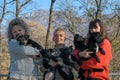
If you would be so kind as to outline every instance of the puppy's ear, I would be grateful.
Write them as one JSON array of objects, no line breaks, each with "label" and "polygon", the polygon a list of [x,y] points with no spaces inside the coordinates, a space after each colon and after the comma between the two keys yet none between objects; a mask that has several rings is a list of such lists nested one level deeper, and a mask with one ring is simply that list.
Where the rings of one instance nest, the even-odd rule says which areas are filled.
[{"label": "puppy's ear", "polygon": [[25,35],[26,40],[28,40],[29,39],[29,35]]}]

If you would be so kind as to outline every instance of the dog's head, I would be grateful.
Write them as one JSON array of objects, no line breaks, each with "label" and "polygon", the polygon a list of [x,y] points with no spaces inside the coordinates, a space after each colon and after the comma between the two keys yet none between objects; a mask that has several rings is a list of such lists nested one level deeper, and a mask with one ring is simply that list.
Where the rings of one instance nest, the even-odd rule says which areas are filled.
[{"label": "dog's head", "polygon": [[91,37],[90,38],[95,42],[99,43],[103,42],[103,38],[100,32],[93,32],[95,33],[91,33]]},{"label": "dog's head", "polygon": [[17,41],[19,41],[20,46],[21,45],[25,45],[26,44],[28,39],[29,39],[29,35],[16,35],[18,36]]},{"label": "dog's head", "polygon": [[74,42],[75,49],[77,49],[83,51],[85,48],[85,43],[84,45],[85,38],[84,38],[78,34],[75,34],[74,39],[73,43]]}]

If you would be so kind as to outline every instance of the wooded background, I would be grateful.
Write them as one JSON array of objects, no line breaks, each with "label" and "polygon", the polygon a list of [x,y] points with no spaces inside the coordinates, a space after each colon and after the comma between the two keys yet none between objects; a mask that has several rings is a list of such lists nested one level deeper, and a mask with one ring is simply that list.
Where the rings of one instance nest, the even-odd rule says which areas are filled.
[{"label": "wooded background", "polygon": [[[112,46],[112,53],[113,57],[111,62],[109,66],[110,72],[110,73],[115,72],[120,72],[120,58],[119,60],[120,54],[120,1],[118,0],[58,0],[60,1],[55,0],[51,0],[50,10],[40,10],[36,9],[35,11],[36,6],[34,4],[35,0],[1,0],[0,3],[1,4],[0,7],[0,74],[7,74],[9,70],[10,60],[10,59],[7,46],[8,46],[7,39],[7,28],[10,21],[12,19],[16,17],[21,17],[26,20],[27,23],[29,24],[31,32],[31,38],[38,42],[40,44],[45,48],[53,47],[52,36],[53,31],[58,27],[60,27],[64,28],[67,34],[66,44],[74,45],[73,44],[73,37],[75,33],[79,33],[81,35],[86,36],[87,31],[89,22],[94,19],[99,18],[97,19],[101,19],[104,24],[106,29],[109,36],[110,41]],[[55,6],[54,6],[56,3],[57,7],[57,10]],[[10,8],[8,10],[8,7],[12,7]]]}]

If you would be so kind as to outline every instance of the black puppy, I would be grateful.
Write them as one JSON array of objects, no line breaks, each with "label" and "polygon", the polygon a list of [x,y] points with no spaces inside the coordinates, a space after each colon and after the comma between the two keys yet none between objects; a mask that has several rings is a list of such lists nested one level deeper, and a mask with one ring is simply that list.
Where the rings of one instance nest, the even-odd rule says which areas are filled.
[{"label": "black puppy", "polygon": [[[105,55],[105,51],[98,45],[102,42],[103,42],[103,38],[102,38],[100,33],[98,32],[94,32],[96,33],[91,33],[91,35],[89,39],[87,44],[85,44],[85,38],[84,38],[78,34],[77,33],[74,37],[74,42],[75,48],[81,51],[86,50],[84,49],[88,49],[88,50],[93,52],[94,53],[90,54],[92,58],[93,56],[96,60],[96,61],[100,63],[100,60],[96,54],[99,50],[103,55]],[[82,56],[80,60],[87,60],[91,58],[84,58]]]},{"label": "black puppy", "polygon": [[61,53],[61,55],[60,55],[63,60],[63,62],[67,65],[71,66],[76,70],[80,69],[79,68],[78,63],[79,65],[79,62],[76,58],[73,53],[73,49],[72,46],[67,47],[63,48],[60,49]]},{"label": "black puppy", "polygon": [[[60,55],[52,55],[52,53],[57,53],[55,54],[59,53],[54,49],[44,49],[39,52],[42,54],[43,58],[46,58],[51,59],[55,62],[59,62],[58,61],[60,57],[62,59],[64,64],[71,66],[75,69],[77,70],[78,68],[77,64],[78,65],[76,62],[78,61],[73,54],[73,49],[71,45],[70,47],[66,47],[62,48],[59,49],[60,53]],[[46,63],[50,61],[44,60],[44,63]]]},{"label": "black puppy", "polygon": [[25,45],[31,46],[40,50],[43,49],[41,45],[40,45],[36,42],[29,38],[29,35],[19,35],[18,33],[17,37],[18,36],[17,40],[19,43],[19,45],[23,45],[27,46]]}]

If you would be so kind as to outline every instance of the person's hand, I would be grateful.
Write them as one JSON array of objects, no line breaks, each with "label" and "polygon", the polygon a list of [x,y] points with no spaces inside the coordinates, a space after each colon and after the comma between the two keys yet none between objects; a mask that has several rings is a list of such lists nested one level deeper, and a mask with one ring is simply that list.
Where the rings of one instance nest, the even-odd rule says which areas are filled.
[{"label": "person's hand", "polygon": [[82,57],[86,58],[90,58],[92,56],[90,54],[94,53],[90,51],[87,50],[89,49],[87,49],[83,51],[78,53],[79,56]]},{"label": "person's hand", "polygon": [[57,62],[56,62],[51,59],[50,60],[50,64],[52,67],[56,67],[57,66]]},{"label": "person's hand", "polygon": [[14,37],[17,41],[20,37],[21,36],[23,35],[21,34],[16,34],[16,36]]}]

